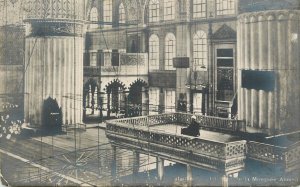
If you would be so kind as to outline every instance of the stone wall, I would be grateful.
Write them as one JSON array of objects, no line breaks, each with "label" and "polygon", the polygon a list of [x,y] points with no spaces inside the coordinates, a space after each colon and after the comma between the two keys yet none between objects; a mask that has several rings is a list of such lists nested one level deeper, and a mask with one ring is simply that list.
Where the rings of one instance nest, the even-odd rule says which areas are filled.
[{"label": "stone wall", "polygon": [[19,105],[23,105],[23,100],[24,76],[23,72],[24,65],[23,67],[24,59],[24,45],[25,31],[22,26],[12,25],[8,25],[0,27],[0,112],[3,111],[2,104],[9,103],[13,103]]},{"label": "stone wall", "polygon": [[19,105],[23,105],[23,90],[24,86],[23,81],[23,65],[1,65],[0,63],[0,112],[4,111],[3,110],[2,106],[6,103],[13,103]]}]

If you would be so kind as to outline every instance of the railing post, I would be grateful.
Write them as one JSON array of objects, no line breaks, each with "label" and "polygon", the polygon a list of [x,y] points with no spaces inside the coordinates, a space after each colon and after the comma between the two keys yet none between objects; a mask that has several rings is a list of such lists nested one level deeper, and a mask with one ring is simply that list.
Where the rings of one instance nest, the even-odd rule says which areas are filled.
[{"label": "railing post", "polygon": [[224,174],[221,178],[222,187],[228,187],[228,178],[227,174]]},{"label": "railing post", "polygon": [[133,153],[133,175],[135,178],[138,174],[140,165],[140,156],[139,152],[134,150]]},{"label": "railing post", "polygon": [[187,186],[190,187],[192,186],[192,182],[193,178],[192,177],[192,169],[191,165],[187,164]]},{"label": "railing post", "polygon": [[117,147],[113,145],[112,146],[112,158],[111,167],[111,171],[112,179],[115,180],[116,178],[117,170],[116,157]]},{"label": "railing post", "polygon": [[162,181],[164,176],[164,159],[159,157],[157,157],[157,167],[158,177],[159,181]]},{"label": "railing post", "polygon": [[107,116],[109,119],[110,115],[110,94],[108,91],[107,96]]}]

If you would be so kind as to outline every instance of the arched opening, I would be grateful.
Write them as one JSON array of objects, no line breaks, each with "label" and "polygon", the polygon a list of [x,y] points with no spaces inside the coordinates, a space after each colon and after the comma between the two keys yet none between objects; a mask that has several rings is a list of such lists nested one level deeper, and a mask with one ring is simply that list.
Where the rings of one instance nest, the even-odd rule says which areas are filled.
[{"label": "arched opening", "polygon": [[121,114],[124,114],[125,112],[125,92],[124,94],[125,86],[119,80],[115,80],[109,84],[106,88],[106,102],[107,106],[106,110],[103,110],[107,113],[106,114],[105,116],[108,118],[113,117],[117,117]]},{"label": "arched opening", "polygon": [[148,104],[148,93],[146,89],[148,86],[148,84],[146,82],[139,79],[132,84],[129,90],[128,101],[128,116],[131,117],[138,116],[147,115],[148,107],[147,102]]},{"label": "arched opening", "polygon": [[91,29],[95,29],[98,28],[98,20],[99,22],[98,17],[98,11],[96,7],[93,7],[90,12],[90,20],[91,22],[90,27]]},{"label": "arched opening", "polygon": [[43,118],[42,129],[43,133],[58,133],[62,131],[62,111],[57,102],[56,99],[49,97],[48,99],[44,101],[43,108]]},{"label": "arched opening", "polygon": [[152,70],[158,70],[159,68],[159,39],[157,35],[156,34],[152,34],[149,39],[149,55],[150,67],[148,67]]},{"label": "arched opening", "polygon": [[99,102],[99,98],[98,96],[99,92],[99,88],[95,80],[91,79],[89,80],[88,80],[84,86],[83,100],[84,112],[84,119],[83,119],[85,122],[97,119],[100,115]]},{"label": "arched opening", "polygon": [[121,25],[121,26],[125,24],[126,20],[125,8],[124,7],[123,3],[120,3],[119,8],[119,25]]}]

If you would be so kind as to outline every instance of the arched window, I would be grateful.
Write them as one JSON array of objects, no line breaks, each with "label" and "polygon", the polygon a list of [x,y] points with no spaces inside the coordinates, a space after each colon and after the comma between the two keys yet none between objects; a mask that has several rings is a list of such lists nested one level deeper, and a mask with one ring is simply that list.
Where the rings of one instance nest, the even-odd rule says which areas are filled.
[{"label": "arched window", "polygon": [[103,20],[105,23],[105,27],[111,27],[112,23],[112,0],[104,0],[103,5]]},{"label": "arched window", "polygon": [[153,70],[158,70],[159,68],[159,39],[157,35],[153,34],[152,34],[149,39],[149,53],[150,65],[150,69]]},{"label": "arched window", "polygon": [[206,2],[208,0],[193,0],[193,18],[202,18],[206,17],[206,5],[207,7]]},{"label": "arched window", "polygon": [[175,1],[173,0],[164,0],[164,20],[173,20],[175,17]]},{"label": "arched window", "polygon": [[165,70],[175,70],[175,68],[173,66],[173,58],[175,57],[176,49],[176,39],[174,35],[175,34],[169,33],[166,35],[165,42]]},{"label": "arched window", "polygon": [[149,5],[149,22],[158,22],[159,20],[159,0],[150,0]]},{"label": "arched window", "polygon": [[119,23],[124,24],[126,20],[125,11],[123,3],[122,2],[119,6]]},{"label": "arched window", "polygon": [[90,16],[90,21],[93,23],[90,24],[90,28],[97,28],[98,26],[97,21],[98,23],[98,11],[96,7],[94,7],[91,9]]},{"label": "arched window", "polygon": [[193,57],[195,70],[202,71],[206,71],[207,69],[207,57],[208,53],[207,48],[207,37],[205,32],[203,31],[197,31],[193,38]]}]

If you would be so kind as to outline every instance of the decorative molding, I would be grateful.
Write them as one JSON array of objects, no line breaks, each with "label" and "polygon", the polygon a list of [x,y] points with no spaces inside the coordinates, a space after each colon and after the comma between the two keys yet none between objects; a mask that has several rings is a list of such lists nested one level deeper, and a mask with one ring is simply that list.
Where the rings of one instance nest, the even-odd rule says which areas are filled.
[{"label": "decorative molding", "polygon": [[147,59],[147,54],[141,53],[143,54],[133,53],[134,54],[126,53],[120,53],[120,64],[124,66],[134,66],[138,65],[143,66],[147,63],[145,62]]},{"label": "decorative molding", "polygon": [[104,90],[108,91],[106,92],[111,92],[111,90],[112,88],[117,86],[118,87],[122,88],[122,90],[125,90],[126,88],[125,84],[122,82],[117,78],[118,79],[115,79],[111,81],[106,85]]},{"label": "decorative molding", "polygon": [[227,69],[223,68],[225,69],[218,68],[217,70],[218,84],[218,89],[232,90],[233,88],[233,73],[234,75],[233,69]]},{"label": "decorative molding", "polygon": [[142,86],[143,87],[148,87],[148,83],[146,81],[139,78],[138,79],[134,81],[134,82],[129,85],[129,90],[133,85],[137,84]]},{"label": "decorative molding", "polygon": [[292,17],[296,20],[300,20],[300,10],[270,10],[268,11],[252,12],[248,13],[244,13],[238,16],[238,17],[239,22],[242,22],[247,23],[250,19],[252,17],[257,17],[257,18],[261,16],[272,17],[272,19],[265,19],[261,21],[274,20],[278,20],[282,19],[280,17],[284,16],[286,20]]},{"label": "decorative molding", "polygon": [[227,25],[225,24],[212,35],[212,39],[217,40],[232,39],[236,39],[237,36],[236,31],[235,31],[230,27]]},{"label": "decorative molding", "polygon": [[84,20],[84,17],[85,18],[83,5],[84,1],[80,0],[42,0],[26,0],[24,4],[24,9],[26,13],[26,19],[55,19]]},{"label": "decorative molding", "polygon": [[40,21],[31,22],[31,29],[28,34],[30,36],[82,36],[84,31],[83,24],[72,23],[64,22],[43,22],[42,20],[38,20]]}]

